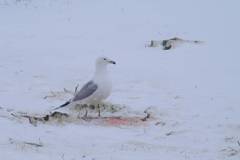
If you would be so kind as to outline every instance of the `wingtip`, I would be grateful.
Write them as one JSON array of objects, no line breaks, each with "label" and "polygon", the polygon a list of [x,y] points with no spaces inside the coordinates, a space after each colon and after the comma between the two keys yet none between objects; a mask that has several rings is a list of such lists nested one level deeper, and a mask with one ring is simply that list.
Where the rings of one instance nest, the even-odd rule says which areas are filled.
[{"label": "wingtip", "polygon": [[70,105],[70,101],[68,101],[66,102],[58,107],[57,107],[52,110],[56,110],[64,107],[68,105],[69,103]]}]

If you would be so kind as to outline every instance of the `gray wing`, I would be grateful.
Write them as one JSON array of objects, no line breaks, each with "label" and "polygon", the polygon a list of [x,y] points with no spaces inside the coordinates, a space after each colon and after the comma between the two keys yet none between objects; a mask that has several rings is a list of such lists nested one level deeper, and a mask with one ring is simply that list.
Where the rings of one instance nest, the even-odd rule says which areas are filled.
[{"label": "gray wing", "polygon": [[98,88],[97,84],[96,84],[92,81],[90,81],[84,85],[81,89],[75,96],[72,101],[78,101],[86,98],[93,94],[97,89]]}]

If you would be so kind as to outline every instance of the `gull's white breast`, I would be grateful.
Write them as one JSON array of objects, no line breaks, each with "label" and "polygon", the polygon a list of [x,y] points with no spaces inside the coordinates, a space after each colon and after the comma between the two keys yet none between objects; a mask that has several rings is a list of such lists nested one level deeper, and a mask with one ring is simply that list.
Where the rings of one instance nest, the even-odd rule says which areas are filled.
[{"label": "gull's white breast", "polygon": [[101,78],[100,80],[98,79],[93,80],[94,83],[97,84],[97,88],[95,92],[93,94],[79,102],[79,103],[86,104],[91,104],[95,105],[100,103],[107,98],[108,98],[111,92],[112,88],[112,84],[110,80],[106,78]]},{"label": "gull's white breast", "polygon": [[99,102],[109,97],[110,94],[112,89],[112,85],[111,81],[105,79],[105,80],[98,81],[96,82],[98,87],[95,93],[94,92],[91,99],[96,102],[98,103]]}]

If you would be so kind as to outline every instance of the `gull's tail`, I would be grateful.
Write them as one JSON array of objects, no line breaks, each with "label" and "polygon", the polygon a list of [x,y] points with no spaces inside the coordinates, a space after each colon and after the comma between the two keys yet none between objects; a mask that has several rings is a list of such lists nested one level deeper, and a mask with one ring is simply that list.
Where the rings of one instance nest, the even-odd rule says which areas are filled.
[{"label": "gull's tail", "polygon": [[70,104],[71,102],[71,100],[68,101],[58,107],[57,107],[52,110],[56,110],[64,107]]}]

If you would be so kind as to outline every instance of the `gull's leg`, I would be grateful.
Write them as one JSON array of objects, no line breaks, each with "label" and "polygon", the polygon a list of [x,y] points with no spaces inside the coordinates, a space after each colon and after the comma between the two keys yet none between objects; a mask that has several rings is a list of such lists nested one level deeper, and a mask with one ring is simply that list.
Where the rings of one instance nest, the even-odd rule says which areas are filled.
[{"label": "gull's leg", "polygon": [[103,106],[103,110],[107,109],[106,108],[104,103]]},{"label": "gull's leg", "polygon": [[84,118],[87,118],[88,114],[88,111],[86,107],[85,112]]},{"label": "gull's leg", "polygon": [[85,109],[85,113],[84,118],[87,118],[88,114],[88,105],[84,105]]},{"label": "gull's leg", "polygon": [[101,116],[100,111],[100,104],[98,104],[98,117],[100,117]]}]

